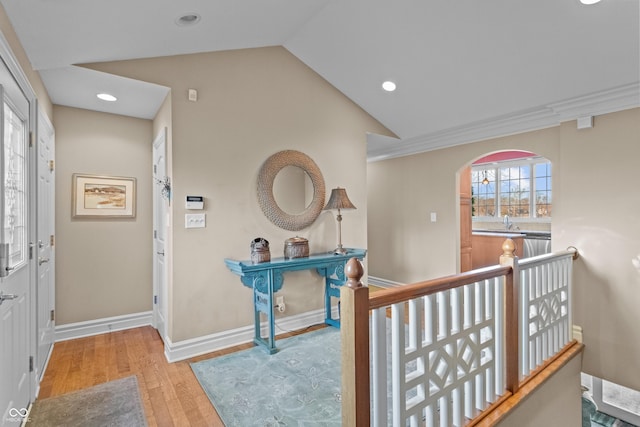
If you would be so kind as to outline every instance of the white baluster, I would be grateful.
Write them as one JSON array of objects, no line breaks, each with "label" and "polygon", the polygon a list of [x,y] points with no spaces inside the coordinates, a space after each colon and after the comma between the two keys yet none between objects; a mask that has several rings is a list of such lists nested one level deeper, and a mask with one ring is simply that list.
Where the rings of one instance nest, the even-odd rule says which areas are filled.
[{"label": "white baluster", "polygon": [[380,427],[387,426],[387,386],[387,344],[386,339],[387,333],[386,312],[386,308],[382,307],[374,310],[372,314],[372,348],[371,352],[372,356],[372,375],[373,401],[372,420],[374,427]]},{"label": "white baluster", "polygon": [[458,426],[462,426],[464,422],[463,415],[463,411],[461,387],[459,386],[452,390],[451,395],[452,413],[452,417],[453,425]]},{"label": "white baluster", "polygon": [[406,376],[404,359],[405,347],[404,314],[404,303],[392,304],[392,393],[393,423],[395,427],[404,427],[404,414],[405,408],[406,390],[404,385]]},{"label": "white baluster", "polygon": [[529,344],[529,322],[528,324],[529,312],[528,295],[530,283],[528,279],[528,274],[529,270],[521,269],[520,274],[520,283],[518,307],[519,319],[519,344],[520,362],[519,366],[520,378],[521,379],[527,375],[530,351]]},{"label": "white baluster", "polygon": [[505,387],[505,374],[506,367],[503,362],[505,359],[504,336],[505,332],[504,317],[504,312],[498,308],[504,307],[504,288],[505,286],[503,278],[497,278],[487,282],[487,286],[495,296],[493,302],[492,310],[494,314],[494,326],[492,332],[494,342],[493,361],[493,368],[488,370],[487,377],[487,393],[486,400],[494,401],[496,396],[501,395]]},{"label": "white baluster", "polygon": [[475,387],[476,381],[473,377],[465,383],[464,386],[464,407],[465,409],[464,414],[466,418],[471,419],[475,416],[476,410],[475,412],[476,407],[475,403],[476,393]]},{"label": "white baluster", "polygon": [[450,426],[451,424],[450,410],[451,410],[449,402],[447,396],[442,396],[444,397],[439,398],[440,422],[441,426]]},{"label": "white baluster", "polygon": [[425,310],[425,335],[424,339],[426,345],[430,345],[434,343],[436,339],[437,335],[437,321],[436,298],[434,295],[431,295],[423,297]]}]

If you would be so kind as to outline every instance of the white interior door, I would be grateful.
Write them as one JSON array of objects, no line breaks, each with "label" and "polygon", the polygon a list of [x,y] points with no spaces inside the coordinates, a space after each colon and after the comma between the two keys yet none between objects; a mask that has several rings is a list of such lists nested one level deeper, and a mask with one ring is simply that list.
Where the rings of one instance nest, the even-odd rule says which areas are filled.
[{"label": "white interior door", "polygon": [[37,125],[37,209],[37,245],[36,249],[38,262],[37,271],[36,299],[37,325],[37,354],[36,373],[37,383],[40,382],[54,342],[54,335],[55,275],[55,253],[54,249],[55,207],[55,179],[54,156],[55,138],[53,126],[45,115],[39,111]]},{"label": "white interior door", "polygon": [[166,260],[167,256],[166,238],[167,234],[168,198],[163,193],[163,183],[167,177],[166,164],[166,127],[156,138],[153,144],[153,177],[154,181],[153,202],[154,209],[153,218],[154,235],[153,240],[154,249],[153,256],[153,287],[154,293],[153,310],[154,324],[164,342],[167,332],[166,327],[168,311],[167,270]]},{"label": "white interior door", "polygon": [[2,102],[0,109],[0,122],[2,126],[0,150],[2,154],[0,165],[2,184],[0,191],[0,280],[0,361],[0,426],[16,425],[16,421],[21,421],[30,400],[30,350],[34,332],[30,323],[30,282],[28,242],[29,232],[28,204],[29,198],[28,166],[29,144],[29,102],[22,92],[5,65],[0,60],[0,98]]}]

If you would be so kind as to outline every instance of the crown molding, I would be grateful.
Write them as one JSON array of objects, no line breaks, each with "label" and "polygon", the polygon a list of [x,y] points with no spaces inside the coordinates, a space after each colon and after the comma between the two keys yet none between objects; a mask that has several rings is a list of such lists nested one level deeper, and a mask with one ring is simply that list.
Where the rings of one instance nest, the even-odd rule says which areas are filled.
[{"label": "crown molding", "polygon": [[370,150],[367,157],[369,162],[373,162],[430,151],[505,136],[557,126],[566,121],[575,120],[579,117],[588,116],[594,116],[640,107],[640,82],[635,82],[630,84],[558,102],[552,103],[536,108],[490,119],[425,135],[397,141],[390,144],[384,144],[385,148]]},{"label": "crown molding", "polygon": [[636,82],[631,84],[603,91],[593,94],[587,95],[556,103],[549,104],[549,108],[557,115],[559,122],[564,122],[576,119],[583,116],[595,116],[633,108],[640,106],[640,82]]}]

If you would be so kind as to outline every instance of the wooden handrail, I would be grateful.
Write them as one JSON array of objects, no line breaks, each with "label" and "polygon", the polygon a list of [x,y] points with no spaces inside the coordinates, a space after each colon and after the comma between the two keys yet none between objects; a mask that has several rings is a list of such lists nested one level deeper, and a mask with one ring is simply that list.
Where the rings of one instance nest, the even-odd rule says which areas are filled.
[{"label": "wooden handrail", "polygon": [[416,298],[463,286],[483,280],[490,279],[506,275],[510,273],[511,267],[497,265],[454,275],[452,275],[431,280],[419,282],[401,287],[383,290],[377,292],[372,295],[369,300],[369,308],[374,309],[384,307],[393,304],[410,300]]}]

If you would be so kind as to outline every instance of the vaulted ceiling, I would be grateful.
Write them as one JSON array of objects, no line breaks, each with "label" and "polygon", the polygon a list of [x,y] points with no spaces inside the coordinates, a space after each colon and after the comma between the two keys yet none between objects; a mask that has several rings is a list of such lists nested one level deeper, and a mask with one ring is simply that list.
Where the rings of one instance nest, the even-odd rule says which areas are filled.
[{"label": "vaulted ceiling", "polygon": [[[397,135],[398,139],[370,136],[368,151],[370,159],[385,158],[549,126],[567,120],[640,106],[640,2],[636,0],[604,0],[588,7],[577,0],[395,0],[136,0],[1,0],[33,67],[40,72],[53,103],[152,119],[168,89],[150,83],[134,81],[78,67],[74,64],[276,45],[282,45]],[[95,98],[96,93],[106,91],[116,94],[120,101],[106,105]],[[187,14],[201,17],[195,25],[182,25],[176,20]],[[388,79],[398,84],[395,92],[385,92],[380,85]]]}]

